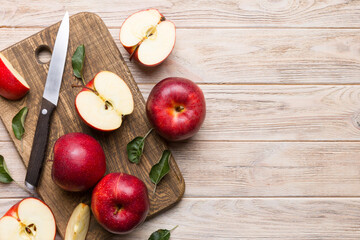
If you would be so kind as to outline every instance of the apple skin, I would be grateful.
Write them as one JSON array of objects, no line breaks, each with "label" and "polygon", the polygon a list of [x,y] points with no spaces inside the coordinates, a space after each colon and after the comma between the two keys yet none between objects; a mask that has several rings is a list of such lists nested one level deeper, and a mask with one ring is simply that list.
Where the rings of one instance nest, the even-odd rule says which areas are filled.
[{"label": "apple skin", "polygon": [[12,100],[16,100],[20,99],[25,96],[28,92],[30,88],[26,86],[21,83],[8,68],[5,64],[0,55],[0,95],[7,99]]},{"label": "apple skin", "polygon": [[2,218],[6,216],[12,217],[19,221],[20,221],[18,214],[18,208],[20,204],[23,200],[26,200],[24,199],[20,201],[14,205],[6,212]]},{"label": "apple skin", "polygon": [[[78,114],[84,123],[88,126],[96,130],[104,132],[109,132],[114,130],[106,130],[100,129],[94,126],[84,119],[80,113],[77,107],[76,102],[76,98],[80,95],[78,94],[75,99],[75,107]],[[92,91],[89,89],[94,89],[94,79],[95,79],[97,74],[96,74],[94,78],[86,84],[86,88],[85,86],[79,93],[85,91]]]},{"label": "apple skin", "polygon": [[[157,63],[153,64],[146,64],[140,61],[138,57],[138,51],[135,52],[132,58],[144,66],[149,67],[154,67],[159,65],[164,62],[174,49],[176,41],[176,31],[175,33],[175,41],[172,49],[166,57],[161,61]],[[136,49],[136,45],[134,46],[125,46],[121,41],[120,35],[119,37],[120,41],[126,51],[131,55]],[[145,11],[152,10],[150,9],[145,9],[147,10],[142,10],[134,13],[129,16],[124,22],[122,25],[124,24],[127,19],[128,19],[133,15],[140,12]],[[175,31],[176,29],[176,28],[175,24],[171,21],[169,20],[165,20],[170,22],[174,25]],[[162,18],[164,15],[160,13],[158,9],[154,9],[158,11]],[[121,33],[121,30],[122,26],[121,26],[119,34]]]},{"label": "apple skin", "polygon": [[206,114],[206,102],[202,91],[193,81],[183,78],[175,77],[171,77],[163,80],[156,84],[150,93],[146,105],[146,110],[148,119],[156,131],[164,138],[170,141],[179,141],[187,139],[191,137],[197,133],[204,121]]},{"label": "apple skin", "polygon": [[106,171],[106,163],[104,151],[99,143],[92,137],[83,133],[69,133],[59,138],[54,145],[54,159],[52,169],[52,177],[54,182],[60,187],[65,190],[75,192],[84,191],[94,186],[104,175]]},{"label": "apple skin", "polygon": [[149,211],[150,202],[149,201],[147,188],[141,180],[134,176],[123,173],[110,173],[101,180],[94,189],[92,194],[91,207],[93,213],[98,223],[108,231],[115,234],[126,234],[131,232],[145,220]]},{"label": "apple skin", "polygon": [[[41,200],[36,198],[30,197],[29,197],[21,200],[10,208],[4,215],[4,216],[0,218],[0,220],[6,216],[15,218],[17,221],[21,221],[18,214],[18,210],[20,203],[24,201],[24,200],[31,199],[35,199],[41,202],[46,206],[47,206],[54,218],[55,219],[54,215],[50,208],[49,208],[47,204],[46,204]],[[54,240],[56,236],[56,231],[52,239]]]}]

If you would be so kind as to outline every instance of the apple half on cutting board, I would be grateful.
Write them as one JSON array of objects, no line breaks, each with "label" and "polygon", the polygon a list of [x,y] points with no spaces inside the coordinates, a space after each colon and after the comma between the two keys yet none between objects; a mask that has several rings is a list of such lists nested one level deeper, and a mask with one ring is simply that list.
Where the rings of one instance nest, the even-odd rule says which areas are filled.
[{"label": "apple half on cutting board", "polygon": [[9,210],[0,220],[0,240],[30,239],[37,240],[45,240],[43,239],[51,240],[55,239],[56,233],[56,224],[54,216],[51,210],[45,203],[38,199],[34,198],[25,198],[13,206]]},{"label": "apple half on cutting board", "polygon": [[148,9],[133,14],[124,21],[120,30],[120,42],[128,52],[130,55],[130,60],[133,58],[145,66],[155,66],[163,62],[170,54],[174,48],[176,36],[176,29],[174,23],[168,20],[156,9]]},{"label": "apple half on cutting board", "polygon": [[86,85],[76,97],[75,102],[76,110],[83,121],[89,126],[97,130],[104,131],[112,131],[118,129],[121,125],[123,116],[131,114],[134,108],[134,103],[132,94],[126,83],[117,75],[109,71],[101,71]]},{"label": "apple half on cutting board", "polygon": [[23,77],[17,72],[9,61],[1,54],[0,55],[0,95],[7,99],[12,100],[17,100],[21,98],[26,95],[30,88],[29,86]]}]

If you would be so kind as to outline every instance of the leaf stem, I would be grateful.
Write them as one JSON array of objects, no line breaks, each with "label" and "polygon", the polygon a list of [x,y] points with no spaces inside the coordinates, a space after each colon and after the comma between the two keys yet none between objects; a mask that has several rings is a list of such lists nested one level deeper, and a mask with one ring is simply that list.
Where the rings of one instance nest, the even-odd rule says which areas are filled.
[{"label": "leaf stem", "polygon": [[155,186],[153,190],[153,194],[155,194],[157,186],[157,184],[155,184]]},{"label": "leaf stem", "polygon": [[175,230],[179,225],[176,225],[175,227],[168,231],[170,231],[171,232]]},{"label": "leaf stem", "polygon": [[145,140],[148,135],[152,132],[153,128],[151,128],[146,134],[143,138]]},{"label": "leaf stem", "polygon": [[81,79],[84,87],[85,85],[86,87],[86,84],[83,76],[82,74]]}]

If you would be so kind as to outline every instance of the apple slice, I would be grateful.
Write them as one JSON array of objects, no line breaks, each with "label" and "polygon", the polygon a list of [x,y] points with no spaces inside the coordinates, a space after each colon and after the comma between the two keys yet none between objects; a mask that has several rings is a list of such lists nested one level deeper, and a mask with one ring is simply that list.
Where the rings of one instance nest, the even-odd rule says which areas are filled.
[{"label": "apple slice", "polygon": [[51,240],[55,239],[56,231],[56,225],[54,217],[52,212],[48,206],[43,202],[35,198],[25,198],[11,208],[9,210],[0,220],[0,240],[14,240],[18,239],[41,240]]},{"label": "apple slice", "polygon": [[21,98],[28,92],[30,88],[29,86],[21,75],[16,71],[8,60],[1,54],[0,55],[0,95],[10,100],[17,100]]},{"label": "apple slice", "polygon": [[90,218],[90,210],[89,206],[83,203],[80,203],[74,210],[71,216],[67,225],[65,236],[65,240],[85,240],[89,228]]},{"label": "apple slice", "polygon": [[166,20],[164,16],[156,9],[148,9],[133,14],[126,19],[122,25],[120,32],[120,42],[130,54],[130,60],[133,57],[145,66],[155,66],[163,62],[167,58],[174,48],[176,36],[176,29],[174,24],[170,21]]},{"label": "apple slice", "polygon": [[91,127],[103,131],[111,131],[120,127],[122,123],[122,118],[124,115],[128,115],[132,113],[134,105],[132,94],[126,83],[116,74],[108,71],[101,71],[82,90],[77,96],[75,100],[75,105],[78,113],[84,122]]}]

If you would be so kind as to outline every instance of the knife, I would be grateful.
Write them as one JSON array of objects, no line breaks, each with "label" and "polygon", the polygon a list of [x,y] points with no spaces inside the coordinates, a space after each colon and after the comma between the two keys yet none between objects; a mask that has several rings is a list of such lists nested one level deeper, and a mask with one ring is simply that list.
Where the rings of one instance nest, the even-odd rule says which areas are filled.
[{"label": "knife", "polygon": [[41,106],[36,128],[29,162],[25,180],[25,184],[29,189],[34,190],[38,185],[45,156],[51,117],[53,112],[57,105],[61,83],[65,64],[69,38],[69,15],[66,11],[58,31],[53,50],[46,82],[41,104]]}]

